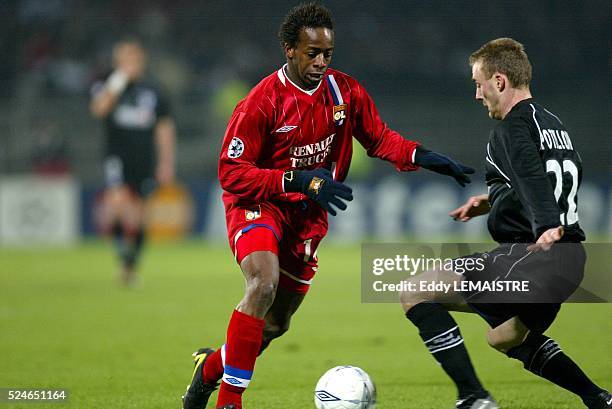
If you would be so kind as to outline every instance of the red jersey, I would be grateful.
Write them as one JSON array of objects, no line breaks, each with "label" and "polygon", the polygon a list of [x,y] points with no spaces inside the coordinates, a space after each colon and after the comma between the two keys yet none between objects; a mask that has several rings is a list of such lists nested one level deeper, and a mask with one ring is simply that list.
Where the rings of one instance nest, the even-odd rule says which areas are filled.
[{"label": "red jersey", "polygon": [[399,171],[412,171],[419,168],[413,163],[415,150],[419,143],[405,139],[398,133],[390,129],[380,118],[374,102],[362,86],[353,77],[329,68],[318,86],[312,90],[304,90],[292,82],[286,75],[285,66],[261,81],[236,107],[231,117],[224,137],[218,169],[220,184],[224,191],[223,198],[226,207],[270,200],[291,201],[305,200],[306,196],[300,193],[284,193],[283,174],[285,170],[301,170],[323,168],[331,170],[335,180],[342,182],[347,177],[352,155],[352,141],[353,135],[366,150],[369,156],[392,162]]}]

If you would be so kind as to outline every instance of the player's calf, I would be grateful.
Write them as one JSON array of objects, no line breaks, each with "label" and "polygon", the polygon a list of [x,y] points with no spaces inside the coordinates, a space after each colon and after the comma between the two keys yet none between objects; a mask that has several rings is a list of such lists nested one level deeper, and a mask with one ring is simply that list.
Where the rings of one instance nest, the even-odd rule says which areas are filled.
[{"label": "player's calf", "polygon": [[237,409],[242,409],[242,394],[249,384],[252,377],[256,359],[261,349],[265,324],[264,318],[274,301],[276,294],[279,272],[278,258],[272,251],[256,251],[245,257],[240,264],[247,283],[245,295],[236,309],[233,313],[228,326],[226,343],[224,347],[225,354],[223,374],[216,407],[224,407],[231,404]]},{"label": "player's calf", "polygon": [[429,302],[422,302],[410,307],[406,313],[406,317],[418,328],[420,336],[423,340],[425,345],[457,387],[459,400],[457,407],[464,407],[471,408],[471,404],[467,406],[463,405],[464,402],[488,398],[489,394],[482,386],[476,375],[463,340],[459,327],[448,311],[441,304]]},{"label": "player's calf", "polygon": [[289,321],[285,321],[281,323],[273,322],[269,322],[266,318],[266,322],[263,333],[263,338],[262,343],[259,354],[261,354],[269,345],[274,339],[278,338],[287,332],[289,328]]},{"label": "player's calf", "polygon": [[282,287],[278,287],[276,295],[273,305],[265,316],[265,324],[262,345],[260,350],[260,354],[267,348],[271,341],[281,336],[288,331],[292,317],[303,301],[305,294],[297,292]]}]

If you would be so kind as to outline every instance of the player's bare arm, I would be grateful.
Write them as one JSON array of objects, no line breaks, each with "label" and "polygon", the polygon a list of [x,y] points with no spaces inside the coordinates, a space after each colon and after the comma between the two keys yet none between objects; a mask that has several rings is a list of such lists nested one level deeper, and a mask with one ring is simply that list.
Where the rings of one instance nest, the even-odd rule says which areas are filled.
[{"label": "player's bare arm", "polygon": [[449,216],[457,221],[466,222],[470,220],[475,217],[487,214],[490,210],[490,204],[488,200],[488,194],[482,194],[480,195],[472,196],[467,200],[465,204],[449,212]]},{"label": "player's bare arm", "polygon": [[169,184],[174,181],[175,171],[176,129],[174,121],[169,117],[164,117],[159,120],[156,126],[155,133],[157,152],[156,180],[162,185]]},{"label": "player's bare arm", "polygon": [[102,119],[108,116],[115,106],[120,96],[128,85],[129,79],[127,74],[120,70],[116,70],[109,78],[104,85],[104,88],[93,97],[90,104],[90,112],[95,118]]}]

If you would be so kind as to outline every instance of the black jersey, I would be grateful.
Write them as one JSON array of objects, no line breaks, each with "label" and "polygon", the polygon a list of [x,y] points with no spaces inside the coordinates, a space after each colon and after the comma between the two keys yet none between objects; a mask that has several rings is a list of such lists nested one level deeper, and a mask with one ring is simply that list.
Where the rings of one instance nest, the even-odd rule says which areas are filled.
[{"label": "black jersey", "polygon": [[563,225],[566,231],[562,241],[576,242],[585,240],[585,235],[579,225],[578,212],[578,190],[582,177],[582,165],[580,156],[574,148],[569,133],[558,117],[531,99],[527,99],[516,104],[506,116],[492,131],[487,145],[486,160],[486,179],[491,207],[488,219],[488,228],[494,240],[501,242],[533,242],[547,229]]},{"label": "black jersey", "polygon": [[[167,101],[157,87],[147,81],[139,81],[129,84],[120,96],[114,108],[105,119],[106,143],[106,155],[119,157],[123,162],[125,166],[131,166],[152,171],[155,158],[155,148],[154,133],[157,123],[161,118],[169,115],[169,109]],[[94,95],[102,89],[104,82],[98,82],[91,88]]]}]

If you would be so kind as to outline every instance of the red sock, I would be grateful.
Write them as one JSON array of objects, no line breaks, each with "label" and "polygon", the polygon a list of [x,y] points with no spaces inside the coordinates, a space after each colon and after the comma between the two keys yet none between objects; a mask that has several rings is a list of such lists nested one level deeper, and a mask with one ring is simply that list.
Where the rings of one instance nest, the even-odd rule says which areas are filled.
[{"label": "red sock", "polygon": [[242,409],[242,402],[241,398],[242,394],[250,382],[257,357],[261,346],[265,322],[264,321],[235,310],[232,315],[228,328],[225,349],[225,354],[224,371],[220,389],[216,406],[221,407],[228,404],[234,404],[237,409]]},{"label": "red sock", "polygon": [[215,384],[222,377],[223,373],[223,365],[221,351],[221,347],[212,354],[207,358],[205,363],[202,369],[202,373],[204,382],[210,384]]}]

